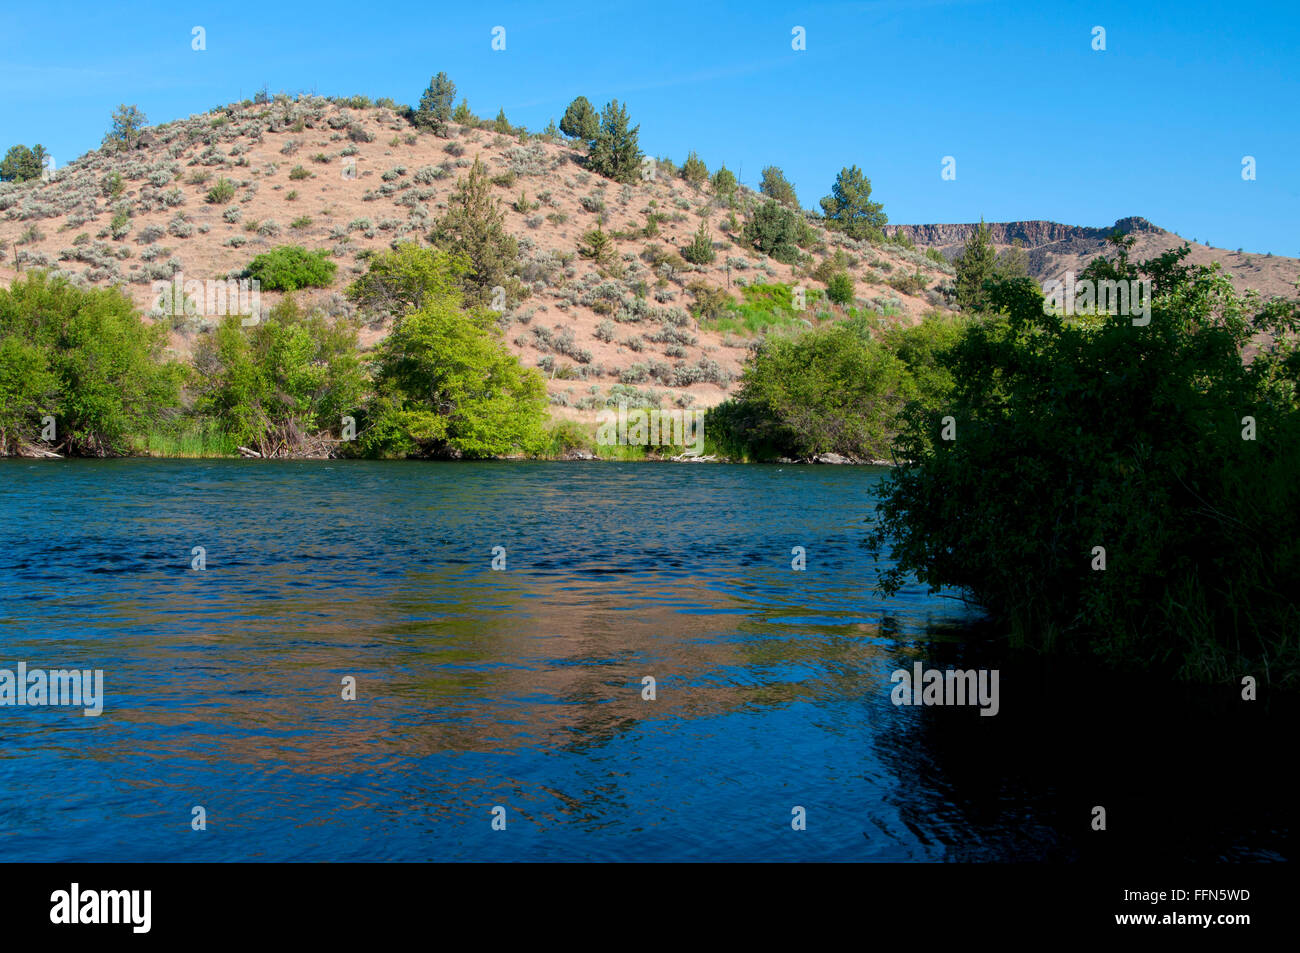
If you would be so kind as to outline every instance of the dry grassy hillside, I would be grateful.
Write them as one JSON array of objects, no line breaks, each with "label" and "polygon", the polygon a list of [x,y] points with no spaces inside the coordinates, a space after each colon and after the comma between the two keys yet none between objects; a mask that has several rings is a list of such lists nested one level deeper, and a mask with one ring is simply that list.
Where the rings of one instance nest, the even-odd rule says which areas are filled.
[{"label": "dry grassy hillside", "polygon": [[[532,292],[501,317],[506,341],[526,365],[542,367],[557,412],[572,416],[602,405],[613,386],[655,390],[683,406],[712,406],[732,388],[754,334],[695,318],[693,285],[702,282],[740,298],[743,286],[775,282],[821,289],[823,284],[744,246],[728,223],[734,209],[723,200],[673,174],[622,186],[584,170],[582,150],[561,142],[452,124],[448,138],[418,132],[389,107],[350,108],[337,101],[306,97],[239,105],[148,129],[140,148],[127,152],[94,151],[58,171],[51,181],[0,185],[0,277],[7,282],[23,268],[51,267],[79,282],[122,285],[144,312],[153,304],[150,283],[182,273],[186,279],[219,279],[240,272],[257,253],[288,243],[329,251],[340,267],[332,289],[298,294],[339,315],[353,313],[343,290],[365,267],[363,253],[401,241],[424,241],[457,181],[478,157],[488,166],[510,231],[520,242],[519,276]],[[899,246],[856,242],[826,231],[812,250],[816,261],[843,250],[860,304],[897,320],[913,320],[944,301],[934,288],[950,280],[951,268]],[[601,218],[617,254],[603,267],[576,254],[580,240]],[[704,219],[709,223],[718,257],[712,266],[688,265],[678,257]],[[172,347],[187,356],[204,322],[158,317],[173,323]],[[235,185],[235,196],[223,205],[207,202],[208,192],[223,176]],[[363,344],[385,335],[392,319],[366,315]],[[808,323],[834,318],[839,311],[821,300],[805,312]],[[734,210],[737,221],[755,194],[741,187]],[[665,216],[652,237],[643,233],[651,211]],[[111,220],[124,208],[130,219],[114,228]],[[263,292],[264,311],[280,296]],[[919,276],[921,291],[899,279]]]}]

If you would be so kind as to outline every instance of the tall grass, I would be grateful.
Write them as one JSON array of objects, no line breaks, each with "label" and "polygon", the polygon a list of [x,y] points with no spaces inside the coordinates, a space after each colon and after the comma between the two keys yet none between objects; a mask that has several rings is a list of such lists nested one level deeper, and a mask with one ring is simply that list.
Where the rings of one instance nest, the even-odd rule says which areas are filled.
[{"label": "tall grass", "polygon": [[215,421],[201,418],[180,418],[161,430],[145,435],[142,440],[146,452],[150,457],[183,458],[227,457],[238,455],[237,441],[221,430]]}]

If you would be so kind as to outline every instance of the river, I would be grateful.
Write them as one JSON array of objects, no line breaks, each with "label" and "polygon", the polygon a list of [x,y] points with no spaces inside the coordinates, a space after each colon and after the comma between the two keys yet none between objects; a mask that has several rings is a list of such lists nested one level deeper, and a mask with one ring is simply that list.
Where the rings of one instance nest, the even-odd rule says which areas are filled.
[{"label": "river", "polygon": [[[1288,807],[1210,780],[1251,753],[1214,747],[1176,703],[1115,709],[1128,690],[1075,679],[1076,696],[1053,673],[1005,668],[997,717],[968,708],[899,707],[891,699],[891,673],[917,664],[1001,664],[978,615],[957,598],[915,585],[886,601],[871,589],[880,566],[864,546],[879,468],[667,464],[0,460],[0,668],[103,670],[102,714],[66,706],[0,706],[0,856],[7,860],[1081,860],[1103,855],[1275,860],[1289,853]],[[1156,745],[1172,758],[1208,743],[1211,763],[1171,772]],[[1091,810],[1106,804],[1111,829],[1093,831]]]}]

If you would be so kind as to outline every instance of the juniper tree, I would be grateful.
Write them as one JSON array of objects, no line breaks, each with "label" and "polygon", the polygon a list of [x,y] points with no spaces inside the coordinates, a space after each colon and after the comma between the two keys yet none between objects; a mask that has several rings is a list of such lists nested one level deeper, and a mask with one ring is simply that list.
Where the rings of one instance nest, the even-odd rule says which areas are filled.
[{"label": "juniper tree", "polygon": [[633,182],[639,175],[642,156],[638,143],[639,126],[630,127],[626,108],[613,99],[602,112],[599,129],[591,152],[590,166],[596,173],[621,183]]},{"label": "juniper tree", "polygon": [[429,240],[443,250],[464,256],[470,266],[462,279],[466,302],[473,306],[487,305],[491,301],[493,287],[505,286],[517,260],[518,242],[505,230],[504,213],[492,192],[492,186],[486,166],[477,157],[467,177],[459,181],[449,197],[447,212],[436,221]]},{"label": "juniper tree", "polygon": [[711,263],[715,260],[716,254],[713,248],[711,236],[705,224],[701,223],[691,244],[682,249],[682,254],[685,259],[693,264],[702,265]]},{"label": "juniper tree", "polygon": [[958,304],[965,310],[978,310],[988,302],[984,286],[985,281],[994,276],[996,265],[996,254],[991,242],[989,230],[981,217],[980,225],[969,236],[961,254],[953,263],[956,270],[956,291]]},{"label": "juniper tree", "polygon": [[568,106],[560,123],[560,131],[569,137],[582,140],[590,144],[596,139],[600,128],[600,120],[590,102],[585,96],[578,96]]},{"label": "juniper tree", "polygon": [[700,159],[696,152],[691,151],[681,168],[681,177],[692,185],[698,188],[709,178],[706,164]]},{"label": "juniper tree", "polygon": [[22,182],[40,178],[42,174],[47,156],[44,147],[38,144],[32,149],[20,144],[11,147],[0,164],[0,181]]},{"label": "juniper tree", "polygon": [[870,201],[871,185],[869,180],[855,164],[841,170],[833,185],[831,194],[823,198],[820,203],[830,226],[857,240],[876,238],[887,221],[881,204]]},{"label": "juniper tree", "polygon": [[721,198],[727,198],[734,194],[737,187],[737,181],[734,173],[727,169],[724,164],[712,178],[712,185],[714,193]]},{"label": "juniper tree", "polygon": [[762,178],[760,186],[761,193],[787,206],[798,209],[799,203],[794,189],[790,182],[786,179],[781,169],[775,166],[768,166],[762,170]]},{"label": "juniper tree", "polygon": [[112,151],[126,151],[138,148],[141,142],[143,130],[147,122],[145,114],[135,105],[128,106],[122,103],[113,114],[111,130],[104,136],[103,147]]},{"label": "juniper tree", "polygon": [[431,79],[431,83],[422,96],[418,107],[414,114],[414,124],[419,128],[428,130],[440,136],[445,135],[447,131],[447,124],[452,117],[452,109],[456,88],[445,72],[440,72]]}]

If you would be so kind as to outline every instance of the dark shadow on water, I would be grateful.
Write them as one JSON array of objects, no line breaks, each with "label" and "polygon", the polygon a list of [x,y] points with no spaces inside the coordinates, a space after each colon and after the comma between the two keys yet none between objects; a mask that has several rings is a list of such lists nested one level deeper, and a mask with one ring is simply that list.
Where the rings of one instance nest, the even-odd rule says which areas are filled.
[{"label": "dark shadow on water", "polygon": [[[999,669],[999,713],[982,717],[977,707],[900,708],[910,719],[906,730],[877,736],[883,760],[916,785],[899,812],[914,830],[928,831],[948,861],[1042,861],[1119,864],[1286,860],[1295,858],[1294,744],[1300,708],[1295,697],[1274,696],[1262,685],[1259,701],[1242,700],[1242,685],[1188,686],[1149,676],[1117,673],[1080,659],[1051,659],[999,649],[985,628],[972,627],[970,640],[929,642],[917,656],[899,656],[899,668],[909,668],[918,657],[926,667]],[[1105,808],[1105,830],[1093,829],[1095,807]]]}]

